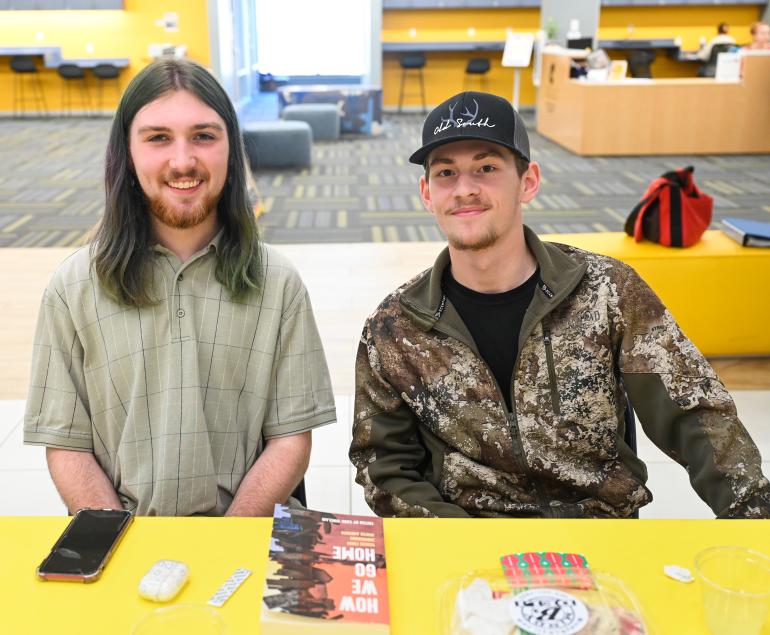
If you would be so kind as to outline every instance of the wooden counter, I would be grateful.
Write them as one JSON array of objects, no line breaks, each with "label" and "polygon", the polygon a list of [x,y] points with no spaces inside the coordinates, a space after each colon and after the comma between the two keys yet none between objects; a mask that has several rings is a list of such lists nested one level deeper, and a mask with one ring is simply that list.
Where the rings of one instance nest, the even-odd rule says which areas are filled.
[{"label": "wooden counter", "polygon": [[569,78],[570,57],[548,54],[543,56],[541,83],[537,103],[537,131],[579,155],[715,154],[770,152],[770,56],[751,56],[744,59],[744,73],[741,81],[725,82],[705,78],[636,80],[594,83]]}]

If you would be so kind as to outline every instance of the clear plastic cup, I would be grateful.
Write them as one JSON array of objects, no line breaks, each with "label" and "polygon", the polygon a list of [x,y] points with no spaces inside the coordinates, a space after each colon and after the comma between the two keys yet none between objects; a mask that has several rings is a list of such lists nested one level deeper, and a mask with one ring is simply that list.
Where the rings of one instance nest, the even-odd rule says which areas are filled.
[{"label": "clear plastic cup", "polygon": [[758,635],[770,607],[770,557],[757,551],[738,547],[717,546],[700,551],[695,558],[695,569],[701,583],[706,623],[714,635]]},{"label": "clear plastic cup", "polygon": [[146,615],[137,622],[130,635],[226,635],[225,624],[219,612],[213,608],[201,605],[185,604],[179,604],[156,609]]}]

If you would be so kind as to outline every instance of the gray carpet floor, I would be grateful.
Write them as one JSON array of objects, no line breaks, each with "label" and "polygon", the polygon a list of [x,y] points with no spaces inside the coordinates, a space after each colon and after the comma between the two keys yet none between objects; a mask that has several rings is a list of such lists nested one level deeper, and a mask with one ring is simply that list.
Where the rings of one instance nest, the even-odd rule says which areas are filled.
[{"label": "gray carpet floor", "polygon": [[[386,115],[380,137],[345,137],[335,142],[314,142],[312,168],[300,170],[263,171],[255,176],[266,209],[260,220],[266,241],[276,243],[414,241],[443,239],[431,216],[423,210],[417,191],[421,168],[408,163],[407,158],[418,146],[422,114]],[[525,209],[525,221],[539,233],[622,231],[623,222],[651,180],[669,169],[694,164],[696,183],[715,198],[714,228],[723,216],[734,215],[770,221],[770,155],[580,158],[531,131],[532,155],[542,166],[544,180],[540,195]],[[103,157],[110,125],[106,119],[52,120],[4,120],[0,120],[0,247],[71,246],[84,243],[103,209]],[[530,130],[534,129],[532,115],[526,117]]]}]

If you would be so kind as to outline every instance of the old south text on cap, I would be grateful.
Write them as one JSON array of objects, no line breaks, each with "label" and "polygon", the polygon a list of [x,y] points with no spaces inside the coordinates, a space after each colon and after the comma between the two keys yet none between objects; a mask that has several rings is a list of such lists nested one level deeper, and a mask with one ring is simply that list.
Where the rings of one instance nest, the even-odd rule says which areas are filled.
[{"label": "old south text on cap", "polygon": [[446,143],[467,139],[484,140],[498,144],[510,149],[525,160],[530,161],[530,150],[529,141],[525,126],[520,116],[506,99],[487,93],[472,91],[466,91],[453,96],[432,110],[428,115],[423,125],[422,136],[422,147],[409,157],[409,161],[416,164],[423,164],[429,153],[435,148]]}]

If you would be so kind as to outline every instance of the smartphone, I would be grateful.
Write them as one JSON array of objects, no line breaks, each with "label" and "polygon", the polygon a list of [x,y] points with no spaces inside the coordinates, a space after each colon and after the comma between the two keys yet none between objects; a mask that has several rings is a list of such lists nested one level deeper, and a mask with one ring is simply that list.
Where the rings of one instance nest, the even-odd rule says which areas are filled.
[{"label": "smartphone", "polygon": [[37,576],[44,580],[58,580],[92,582],[99,578],[111,555],[133,519],[131,512],[123,510],[85,508],[78,511],[55,544],[49,554],[37,568]]}]

